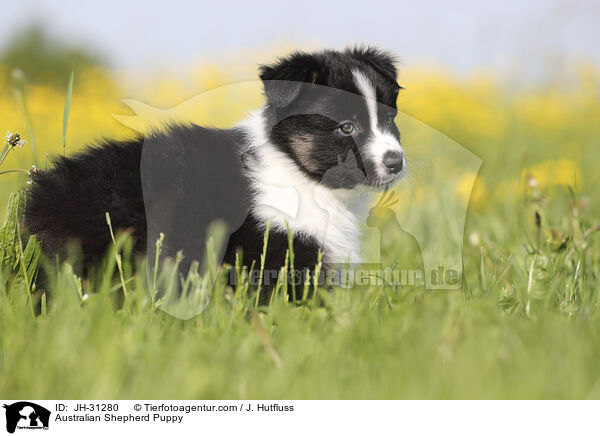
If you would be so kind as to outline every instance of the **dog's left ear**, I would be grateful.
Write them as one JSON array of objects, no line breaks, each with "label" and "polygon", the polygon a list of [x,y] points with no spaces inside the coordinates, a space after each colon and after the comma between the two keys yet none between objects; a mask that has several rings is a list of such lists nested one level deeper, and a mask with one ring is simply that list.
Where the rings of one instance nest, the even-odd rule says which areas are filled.
[{"label": "dog's left ear", "polygon": [[296,52],[291,55],[281,59],[276,63],[272,65],[263,65],[259,67],[260,72],[259,76],[263,83],[268,102],[276,109],[285,108],[295,101],[300,95],[302,87],[302,83],[308,83],[322,85],[326,84],[328,71],[326,66],[322,59],[317,55],[299,52]]},{"label": "dog's left ear", "polygon": [[394,83],[399,90],[404,88],[397,83],[397,72],[396,65],[398,62],[396,58],[390,53],[372,47],[364,46],[358,46],[356,47],[347,49],[346,53],[353,57],[365,62],[385,77]]}]

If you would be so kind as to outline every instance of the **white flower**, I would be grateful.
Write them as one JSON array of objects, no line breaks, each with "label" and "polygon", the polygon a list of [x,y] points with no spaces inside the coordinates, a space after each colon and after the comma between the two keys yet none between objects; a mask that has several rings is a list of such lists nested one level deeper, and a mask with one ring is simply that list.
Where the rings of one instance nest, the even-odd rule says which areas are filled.
[{"label": "white flower", "polygon": [[8,131],[6,132],[5,139],[6,143],[12,147],[16,146],[20,148],[27,142],[21,138],[19,134],[20,133],[12,133]]},{"label": "white flower", "polygon": [[477,247],[481,245],[481,240],[479,234],[476,232],[472,232],[469,237],[469,241],[473,246]]},{"label": "white flower", "polygon": [[538,181],[535,177],[531,176],[528,176],[527,181],[528,185],[532,188],[536,188],[539,186],[539,182]]}]

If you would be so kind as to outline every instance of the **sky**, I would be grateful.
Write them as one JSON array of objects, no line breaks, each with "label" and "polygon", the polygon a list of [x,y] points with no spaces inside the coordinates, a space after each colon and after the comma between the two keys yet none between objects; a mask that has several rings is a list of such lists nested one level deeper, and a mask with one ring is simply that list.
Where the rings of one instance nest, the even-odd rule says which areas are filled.
[{"label": "sky", "polygon": [[52,34],[73,44],[93,47],[116,68],[137,68],[160,64],[185,65],[199,58],[229,58],[243,52],[260,52],[282,46],[304,48],[323,47],[338,48],[355,43],[371,44],[390,50],[399,56],[404,64],[434,63],[462,72],[480,69],[513,70],[536,74],[580,60],[590,61],[600,65],[600,3],[596,0],[541,0],[493,2],[472,0],[451,2],[425,0],[399,1],[325,1],[305,0],[294,2],[249,0],[244,2],[171,0],[156,2],[140,0],[103,1],[63,0],[0,0],[0,50],[18,30],[33,22],[43,23]]}]

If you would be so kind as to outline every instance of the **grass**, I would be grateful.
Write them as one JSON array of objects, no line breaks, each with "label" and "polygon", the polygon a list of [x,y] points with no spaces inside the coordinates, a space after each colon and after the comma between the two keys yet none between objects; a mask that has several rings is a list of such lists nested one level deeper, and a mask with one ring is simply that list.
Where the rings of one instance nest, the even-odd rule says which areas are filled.
[{"label": "grass", "polygon": [[[19,217],[23,196],[11,193],[19,176],[0,188],[7,210],[0,236],[0,370],[0,397],[11,398],[172,398],[600,398],[600,250],[597,161],[598,111],[579,90],[562,93],[551,87],[506,97],[469,83],[454,85],[452,97],[438,78],[438,94],[429,94],[429,106],[407,103],[408,112],[469,145],[483,158],[484,164],[470,201],[463,246],[463,285],[455,291],[424,291],[384,285],[306,292],[296,303],[285,297],[285,286],[265,305],[243,284],[232,290],[218,281],[208,303],[202,293],[199,304],[207,304],[201,315],[185,321],[166,314],[152,297],[165,276],[162,272],[149,280],[142,262],[134,275],[128,235],[112,233],[108,216],[106,232],[113,235],[114,244],[99,275],[90,283],[76,276],[68,262],[58,265],[58,272],[50,277],[48,293],[41,293],[35,283],[36,272],[44,261],[35,238],[26,238]],[[391,229],[381,245],[386,264],[393,265],[402,255]],[[453,104],[462,109],[462,116],[479,121],[471,126],[456,126]],[[203,275],[196,273],[183,288],[190,290],[202,289]],[[443,215],[426,219],[431,228],[442,225]],[[42,152],[47,132],[40,132],[36,144]],[[416,210],[414,220],[425,220],[426,208]],[[16,150],[10,156],[16,163],[23,153]],[[480,98],[470,98],[471,88],[477,88]],[[59,130],[55,150],[62,150]],[[487,123],[491,116],[501,125]],[[286,265],[293,265],[293,250]],[[74,92],[72,108],[79,103]]]}]

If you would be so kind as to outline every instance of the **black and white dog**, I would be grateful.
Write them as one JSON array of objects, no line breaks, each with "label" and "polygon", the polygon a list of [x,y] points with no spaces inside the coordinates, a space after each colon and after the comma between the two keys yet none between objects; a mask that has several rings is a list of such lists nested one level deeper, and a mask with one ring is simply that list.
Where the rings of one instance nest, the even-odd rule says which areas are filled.
[{"label": "black and white dog", "polygon": [[[133,230],[139,253],[152,246],[159,232],[165,232],[171,255],[181,249],[188,258],[201,257],[205,250],[206,226],[215,219],[225,220],[231,230],[229,241],[221,255],[222,261],[231,264],[241,249],[244,265],[259,262],[266,222],[271,223],[265,269],[278,270],[283,265],[288,247],[288,229],[294,236],[294,267],[299,270],[313,268],[321,249],[326,264],[356,263],[360,261],[360,225],[368,211],[370,194],[383,190],[395,183],[406,173],[406,161],[395,122],[397,97],[400,89],[393,57],[377,49],[360,47],[343,51],[297,52],[259,70],[267,101],[264,107],[230,130],[209,129],[193,125],[172,126],[164,132],[128,141],[106,141],[75,156],[57,158],[51,170],[36,172],[28,191],[25,215],[25,226],[40,239],[47,254],[53,256],[61,253],[69,240],[77,240],[81,246],[85,266],[102,260],[111,241],[104,215],[109,211],[113,227]],[[287,192],[274,186],[292,188],[296,195],[281,194]]]}]

